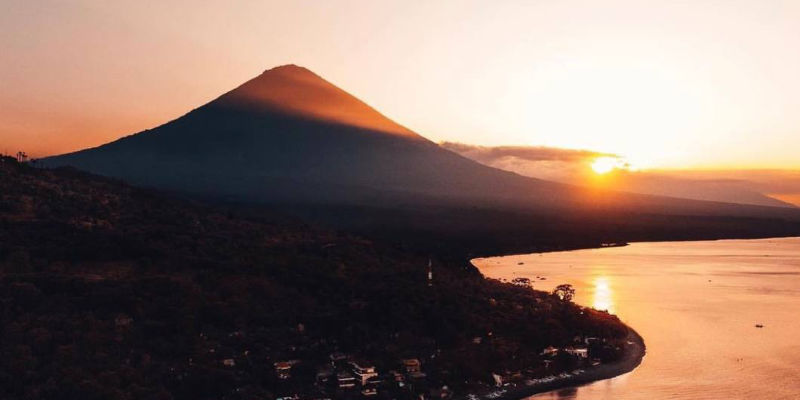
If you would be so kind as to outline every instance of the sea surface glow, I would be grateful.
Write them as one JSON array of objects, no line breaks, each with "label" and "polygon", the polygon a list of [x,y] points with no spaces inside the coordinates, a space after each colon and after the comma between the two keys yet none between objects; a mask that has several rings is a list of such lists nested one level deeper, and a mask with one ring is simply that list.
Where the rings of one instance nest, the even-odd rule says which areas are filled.
[{"label": "sea surface glow", "polygon": [[641,366],[629,374],[584,386],[537,395],[533,399],[791,399],[800,399],[800,238],[776,239],[641,243],[620,247],[476,259],[472,261],[487,277],[510,280],[517,277],[530,277],[536,289],[549,290],[562,283],[572,284],[576,289],[575,302],[616,314],[644,337],[648,352]]}]

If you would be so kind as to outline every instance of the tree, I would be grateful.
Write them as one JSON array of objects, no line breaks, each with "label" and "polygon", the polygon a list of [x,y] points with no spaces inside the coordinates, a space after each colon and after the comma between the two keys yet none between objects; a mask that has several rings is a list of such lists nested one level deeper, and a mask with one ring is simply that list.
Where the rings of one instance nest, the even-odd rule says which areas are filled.
[{"label": "tree", "polygon": [[568,284],[560,284],[551,292],[561,300],[565,302],[571,302],[575,294],[575,290],[572,285]]}]

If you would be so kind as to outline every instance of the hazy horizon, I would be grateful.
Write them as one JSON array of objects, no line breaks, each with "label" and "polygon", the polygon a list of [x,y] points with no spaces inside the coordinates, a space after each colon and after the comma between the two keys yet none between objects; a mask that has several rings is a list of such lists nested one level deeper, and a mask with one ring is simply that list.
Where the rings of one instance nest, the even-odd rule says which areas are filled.
[{"label": "hazy horizon", "polygon": [[[631,192],[693,199],[776,206],[794,205],[800,207],[800,171],[768,169],[739,170],[711,169],[648,169],[640,170],[630,167],[620,155],[587,150],[558,148],[539,146],[480,146],[451,142],[441,142],[442,147],[489,166],[540,179],[579,185]],[[598,160],[610,162],[608,171],[599,173],[595,170]]]}]

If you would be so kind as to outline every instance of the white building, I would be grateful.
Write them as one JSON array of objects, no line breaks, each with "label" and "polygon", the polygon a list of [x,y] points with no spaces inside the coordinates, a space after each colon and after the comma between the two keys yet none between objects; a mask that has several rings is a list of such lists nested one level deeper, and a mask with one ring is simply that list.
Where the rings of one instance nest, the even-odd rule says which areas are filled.
[{"label": "white building", "polygon": [[349,364],[351,364],[353,373],[358,379],[361,383],[361,385],[365,385],[368,379],[379,376],[374,366],[363,363],[359,364],[360,363],[354,361]]},{"label": "white building", "polygon": [[588,358],[588,349],[584,347],[576,348],[571,347],[569,348],[564,349],[564,351],[571,355],[576,356],[582,358]]},{"label": "white building", "polygon": [[541,354],[541,355],[545,356],[552,357],[558,354],[559,351],[560,350],[552,346],[549,346],[543,350]]}]

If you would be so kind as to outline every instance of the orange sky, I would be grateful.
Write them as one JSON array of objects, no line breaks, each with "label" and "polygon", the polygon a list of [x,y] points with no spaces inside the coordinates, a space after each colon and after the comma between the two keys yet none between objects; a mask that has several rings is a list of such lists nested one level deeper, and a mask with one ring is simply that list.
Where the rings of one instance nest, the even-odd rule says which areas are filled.
[{"label": "orange sky", "polygon": [[303,65],[355,95],[402,124],[431,139],[490,145],[513,144],[583,148],[622,155],[638,166],[665,168],[800,168],[800,73],[800,52],[796,51],[800,34],[800,3],[796,1],[537,1],[439,1],[435,2],[383,1],[241,1],[141,1],[122,6],[120,2],[96,1],[39,2],[6,0],[0,18],[0,151],[23,149],[38,156],[93,146],[173,119],[274,66],[289,63]]}]

